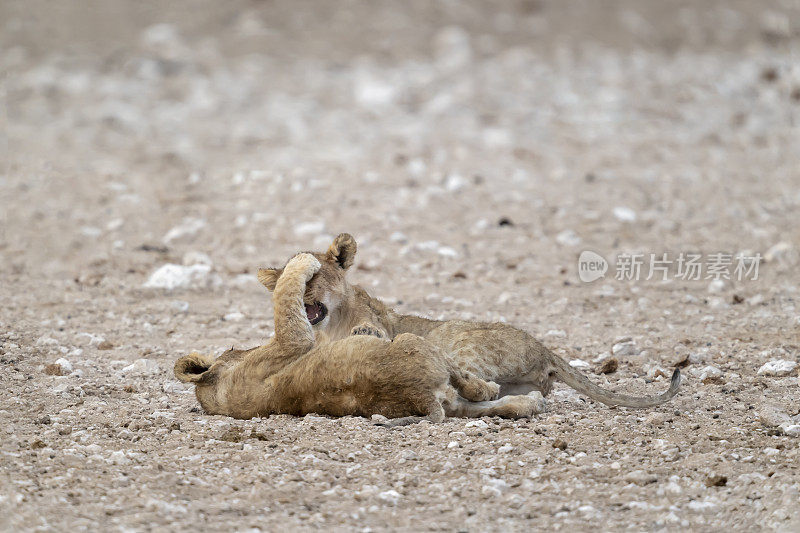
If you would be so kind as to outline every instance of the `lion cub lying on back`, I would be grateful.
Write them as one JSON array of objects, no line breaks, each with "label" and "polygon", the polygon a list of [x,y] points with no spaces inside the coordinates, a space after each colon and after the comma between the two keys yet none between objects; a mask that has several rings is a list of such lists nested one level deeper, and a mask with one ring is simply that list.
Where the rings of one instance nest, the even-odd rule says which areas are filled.
[{"label": "lion cub lying on back", "polygon": [[[542,396],[513,396],[494,401],[485,401],[497,395],[497,387],[460,370],[443,351],[416,335],[402,334],[391,340],[374,336],[352,336],[335,342],[315,344],[315,336],[308,318],[309,305],[303,302],[307,281],[320,272],[321,262],[313,254],[301,253],[290,260],[274,284],[275,336],[266,345],[248,350],[229,350],[215,360],[195,353],[179,358],[173,371],[180,381],[194,383],[197,398],[206,412],[244,419],[278,413],[298,415],[316,413],[336,416],[353,415],[367,416],[378,414],[395,419],[394,424],[413,422],[420,416],[438,422],[446,416],[483,416],[528,417],[544,409]],[[324,262],[328,259],[324,254],[316,254]]]},{"label": "lion cub lying on back", "polygon": [[[355,240],[348,234],[340,234],[334,241],[326,254],[315,254],[322,259],[322,268],[309,282],[305,296],[307,317],[317,333],[326,335],[331,340],[367,335],[379,338],[395,338],[399,335],[411,333],[424,338],[450,355],[462,371],[488,381],[500,383],[501,395],[526,393],[539,390],[545,397],[551,390],[554,380],[558,379],[583,394],[606,405],[640,408],[656,406],[669,400],[677,393],[680,383],[680,373],[676,368],[669,389],[661,395],[640,397],[619,394],[601,388],[525,332],[503,323],[482,323],[453,320],[441,321],[397,313],[359,287],[348,283],[345,277],[346,271],[353,263],[357,247]],[[274,289],[282,271],[278,269],[260,269],[258,275],[261,282],[270,290]]]}]

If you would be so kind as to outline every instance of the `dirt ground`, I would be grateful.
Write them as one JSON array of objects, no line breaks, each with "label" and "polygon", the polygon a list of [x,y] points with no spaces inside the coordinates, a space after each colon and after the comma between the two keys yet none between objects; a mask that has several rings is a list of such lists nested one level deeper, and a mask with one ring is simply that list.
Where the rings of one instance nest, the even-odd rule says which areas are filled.
[{"label": "dirt ground", "polygon": [[[800,530],[800,258],[800,7],[797,2],[585,2],[108,2],[1,2],[0,61],[3,105],[0,254],[0,529],[10,531],[285,530],[375,531]],[[683,389],[671,403],[646,411],[605,408],[558,384],[545,414],[530,420],[456,419],[395,429],[375,428],[368,419],[278,416],[244,421],[202,414],[191,389],[172,378],[172,362],[192,349],[210,353],[264,343],[273,327],[270,295],[255,281],[255,268],[281,264],[299,249],[321,250],[342,230],[354,234],[360,247],[351,278],[400,310],[435,317],[509,321],[534,334],[605,387],[640,394],[664,390],[673,365],[683,365]],[[757,280],[616,280],[613,257],[630,252],[762,254]],[[605,278],[586,284],[578,277],[578,254],[592,249],[612,262]],[[612,357],[620,363],[616,373],[596,374],[597,365]],[[173,279],[153,274],[166,264],[182,265]]]}]

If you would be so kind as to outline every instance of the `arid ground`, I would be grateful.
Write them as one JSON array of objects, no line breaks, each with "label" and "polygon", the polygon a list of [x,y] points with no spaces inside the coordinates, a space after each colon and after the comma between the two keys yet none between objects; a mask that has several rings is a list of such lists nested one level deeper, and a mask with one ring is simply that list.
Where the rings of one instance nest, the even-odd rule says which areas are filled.
[{"label": "arid ground", "polygon": [[[353,531],[618,531],[800,531],[800,6],[796,1],[534,2],[1,2],[0,7],[0,96],[2,100],[0,203],[0,529],[7,531]],[[606,387],[638,394],[664,391],[673,367],[682,366],[683,390],[666,406],[640,411],[598,405],[560,384],[549,397],[549,412],[532,420],[457,419],[386,430],[360,418],[275,416],[245,421],[202,414],[191,389],[172,378],[173,361],[192,350],[210,353],[262,344],[273,332],[271,298],[254,278],[257,267],[281,265],[297,250],[323,250],[343,230],[356,236],[360,249],[350,277],[405,313],[516,323]],[[672,260],[695,253],[732,262],[721,275],[706,268],[696,280],[679,275],[677,262],[650,274],[650,254]],[[587,284],[579,279],[578,256],[588,249],[610,261],[605,277]],[[617,279],[620,254],[645,254],[639,279]],[[736,279],[736,255],[761,258],[758,272]]]}]

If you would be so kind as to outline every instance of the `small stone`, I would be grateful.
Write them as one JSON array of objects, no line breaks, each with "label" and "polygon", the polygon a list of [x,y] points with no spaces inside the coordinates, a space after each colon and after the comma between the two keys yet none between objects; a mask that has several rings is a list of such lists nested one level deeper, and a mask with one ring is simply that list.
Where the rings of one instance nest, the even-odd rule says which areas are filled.
[{"label": "small stone", "polygon": [[507,217],[501,217],[498,222],[498,226],[504,227],[503,226],[513,227],[515,225],[513,221],[509,218]]},{"label": "small stone", "polygon": [[42,441],[37,439],[30,444],[30,448],[33,449],[41,449],[46,447],[46,444]]},{"label": "small stone", "polygon": [[618,220],[622,222],[634,222],[637,220],[637,216],[636,212],[632,209],[627,207],[622,206],[618,206],[613,209],[613,216]]},{"label": "small stone", "polygon": [[45,366],[44,370],[45,374],[49,375],[60,376],[64,375],[62,367],[57,364],[53,363]]},{"label": "small stone", "polygon": [[383,501],[390,505],[394,506],[398,504],[400,499],[401,499],[401,495],[397,491],[393,490],[389,490],[387,491],[381,492],[378,494],[378,498]]},{"label": "small stone", "polygon": [[145,288],[173,290],[194,287],[205,287],[216,284],[218,280],[216,277],[211,275],[211,267],[207,265],[198,264],[187,266],[168,263],[153,272],[143,286]]},{"label": "small stone", "polygon": [[97,350],[109,350],[113,348],[114,347],[112,343],[106,340],[102,340],[97,346]]},{"label": "small stone", "polygon": [[588,370],[590,367],[589,363],[585,361],[578,359],[574,359],[569,362],[569,365],[573,368],[575,368],[581,370]]},{"label": "small stone", "polygon": [[323,232],[325,228],[324,222],[320,221],[311,221],[309,222],[303,222],[296,225],[293,229],[295,234],[299,236],[308,235],[313,235],[318,234]]},{"label": "small stone", "polygon": [[616,343],[612,346],[612,354],[620,357],[637,355],[640,352],[636,345],[632,340],[628,339],[629,340],[620,341]]},{"label": "small stone", "polygon": [[619,363],[616,358],[608,358],[603,361],[597,369],[597,374],[610,374],[616,372],[618,369]]},{"label": "small stone", "polygon": [[657,482],[658,479],[656,475],[646,472],[642,470],[633,470],[625,475],[623,478],[627,482],[636,484],[641,486]]},{"label": "small stone", "polygon": [[705,367],[701,370],[700,379],[704,384],[724,384],[723,374],[721,370],[711,365]]},{"label": "small stone", "polygon": [[473,428],[486,429],[488,428],[488,424],[482,420],[475,420],[473,421],[467,422],[465,425],[466,428]]},{"label": "small stone", "polygon": [[507,444],[498,448],[497,452],[503,454],[513,451],[513,446]]},{"label": "small stone", "polygon": [[245,318],[244,314],[238,311],[234,311],[224,315],[223,318],[224,321],[239,321]]},{"label": "small stone", "polygon": [[706,478],[705,483],[706,487],[719,487],[726,486],[728,480],[727,476],[715,474]]},{"label": "small stone", "polygon": [[568,229],[561,232],[557,235],[555,240],[559,244],[566,246],[576,246],[580,244],[583,240],[572,230]]},{"label": "small stone", "polygon": [[783,431],[784,435],[792,437],[800,437],[800,424],[792,424],[787,426],[783,427]]},{"label": "small stone", "polygon": [[206,221],[204,219],[188,217],[186,218],[178,225],[169,230],[164,236],[163,241],[165,244],[169,244],[174,241],[180,240],[193,237],[197,233],[206,225]]},{"label": "small stone", "polygon": [[51,424],[51,419],[49,415],[44,415],[35,421],[38,424],[47,425]]},{"label": "small stone", "polygon": [[784,259],[791,251],[792,247],[791,243],[783,241],[776,244],[769,248],[765,253],[763,257],[764,262],[771,262]]},{"label": "small stone", "polygon": [[772,427],[778,427],[785,424],[792,424],[792,419],[788,414],[774,405],[766,404],[758,410],[759,419],[763,426],[771,428]]},{"label": "small stone", "polygon": [[123,386],[123,391],[129,393],[136,393],[137,391],[136,387],[134,385],[130,384]]},{"label": "small stone", "polygon": [[565,440],[561,439],[557,439],[552,443],[552,447],[563,451],[567,449],[568,445],[568,444]]},{"label": "small stone", "polygon": [[139,359],[120,370],[120,374],[124,375],[128,374],[141,375],[150,375],[157,374],[160,370],[159,364],[155,360],[147,359]]},{"label": "small stone", "polygon": [[718,279],[710,282],[707,288],[708,292],[713,294],[722,292],[725,288],[726,285],[724,280]]},{"label": "small stone", "polygon": [[758,375],[777,377],[784,377],[790,375],[797,367],[797,362],[786,360],[773,360],[766,363],[759,368],[757,372]]}]

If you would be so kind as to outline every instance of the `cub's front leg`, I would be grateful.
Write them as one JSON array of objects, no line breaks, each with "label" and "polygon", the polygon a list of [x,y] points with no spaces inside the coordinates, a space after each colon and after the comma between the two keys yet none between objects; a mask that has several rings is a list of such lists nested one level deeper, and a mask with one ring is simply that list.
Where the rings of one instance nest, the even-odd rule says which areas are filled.
[{"label": "cub's front leg", "polygon": [[377,337],[383,339],[388,337],[385,331],[374,325],[368,322],[364,322],[352,328],[350,334],[351,336],[358,335],[369,335]]}]

